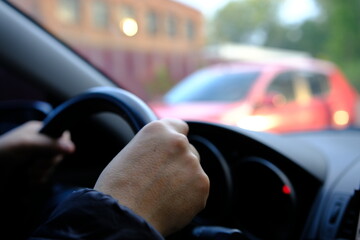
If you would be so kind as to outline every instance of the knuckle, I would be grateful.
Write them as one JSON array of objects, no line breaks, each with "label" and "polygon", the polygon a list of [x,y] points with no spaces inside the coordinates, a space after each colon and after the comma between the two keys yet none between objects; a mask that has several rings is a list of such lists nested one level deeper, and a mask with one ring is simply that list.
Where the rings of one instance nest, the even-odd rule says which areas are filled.
[{"label": "knuckle", "polygon": [[156,130],[163,129],[165,126],[164,122],[163,122],[159,120],[156,120],[151,122],[144,127],[147,129],[152,129]]},{"label": "knuckle", "polygon": [[144,128],[140,131],[146,134],[148,134],[148,136],[163,136],[160,134],[164,132],[165,130],[166,132],[166,126],[163,122],[159,120],[155,120],[144,126]]},{"label": "knuckle", "polygon": [[164,118],[163,120],[171,124],[174,124],[187,125],[185,122],[185,121],[182,120],[177,118]]},{"label": "knuckle", "polygon": [[188,156],[187,157],[188,161],[192,164],[192,167],[193,169],[198,171],[201,170],[200,160],[198,156],[191,152],[188,152]]},{"label": "knuckle", "polygon": [[184,121],[180,119],[174,118],[166,118],[161,120],[165,121],[163,122],[166,124],[170,127],[177,131],[178,132],[180,132],[184,134],[187,134],[189,130],[189,128],[188,124]]},{"label": "knuckle", "polygon": [[183,150],[187,149],[189,144],[187,137],[185,135],[177,133],[174,133],[171,139],[171,143],[176,149]]},{"label": "knuckle", "polygon": [[189,125],[185,122],[182,120],[177,120],[179,121],[179,125],[181,125],[181,128],[182,126],[184,132],[188,132],[189,130]]}]

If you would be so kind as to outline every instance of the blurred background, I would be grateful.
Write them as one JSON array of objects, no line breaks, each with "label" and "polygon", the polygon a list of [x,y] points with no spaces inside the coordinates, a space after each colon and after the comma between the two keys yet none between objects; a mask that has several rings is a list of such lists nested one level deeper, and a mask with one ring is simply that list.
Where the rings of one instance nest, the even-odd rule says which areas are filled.
[{"label": "blurred background", "polygon": [[[162,101],[163,96],[174,86],[191,74],[202,68],[220,63],[252,63],[287,62],[291,59],[310,59],[323,60],[336,66],[344,82],[349,85],[348,90],[339,90],[348,95],[351,87],[352,103],[345,109],[337,109],[327,114],[330,120],[322,128],[337,126],[347,127],[358,123],[359,107],[357,93],[360,87],[360,2],[356,0],[341,1],[333,0],[304,0],[300,2],[293,0],[215,0],[209,1],[195,0],[63,0],[10,0],[17,6],[28,14],[90,62],[120,86],[136,94],[150,104],[155,101]],[[264,102],[279,102],[279,96],[270,99],[266,96]],[[340,100],[341,96],[333,93],[331,101]],[[336,124],[336,113],[340,118],[342,124]],[[326,95],[332,92],[330,83]],[[310,60],[307,65],[312,65]]]}]

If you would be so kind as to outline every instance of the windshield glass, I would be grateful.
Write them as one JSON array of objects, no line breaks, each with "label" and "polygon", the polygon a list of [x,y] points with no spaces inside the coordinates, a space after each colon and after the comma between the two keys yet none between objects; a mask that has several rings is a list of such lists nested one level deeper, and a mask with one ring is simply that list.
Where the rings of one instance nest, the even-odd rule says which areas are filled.
[{"label": "windshield glass", "polygon": [[[215,121],[244,128],[283,133],[287,132],[330,129],[343,129],[353,126],[358,126],[360,122],[360,111],[358,91],[360,87],[360,40],[360,14],[358,1],[352,0],[347,2],[322,0],[305,0],[300,2],[293,0],[153,0],[149,1],[121,0],[7,0],[12,4],[69,46],[78,54],[104,73],[117,85],[135,94],[148,103],[159,117],[183,117],[189,119],[195,119],[194,112],[201,121]],[[204,68],[210,68],[218,64],[234,64],[242,69],[241,64],[262,64],[267,69],[279,69],[276,73],[265,73],[258,84],[253,84],[259,74],[255,72],[223,73],[198,71]],[[242,99],[246,96],[250,100],[246,102],[246,112],[244,107],[236,106],[232,109],[222,109],[209,107],[201,112],[189,105],[187,109],[176,109],[176,103],[163,109],[167,103],[211,101],[228,102]],[[170,114],[182,112],[180,116]]]},{"label": "windshield glass", "polygon": [[259,74],[258,72],[248,72],[230,73],[214,72],[204,70],[191,75],[182,81],[179,85],[175,87],[165,95],[165,101],[172,104],[188,102],[231,102],[243,99],[246,95]]}]

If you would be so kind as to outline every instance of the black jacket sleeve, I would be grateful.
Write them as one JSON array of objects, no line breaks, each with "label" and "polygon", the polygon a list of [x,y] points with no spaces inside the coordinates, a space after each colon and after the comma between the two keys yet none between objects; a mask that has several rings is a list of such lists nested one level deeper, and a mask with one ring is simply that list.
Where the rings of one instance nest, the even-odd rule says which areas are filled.
[{"label": "black jacket sleeve", "polygon": [[109,196],[91,189],[84,189],[74,192],[55,209],[45,223],[36,230],[28,240],[74,239],[119,240],[123,239],[130,240],[135,240],[139,239],[146,240],[163,240],[164,238],[150,225],[142,218],[134,213],[126,207],[119,204],[116,200]]}]

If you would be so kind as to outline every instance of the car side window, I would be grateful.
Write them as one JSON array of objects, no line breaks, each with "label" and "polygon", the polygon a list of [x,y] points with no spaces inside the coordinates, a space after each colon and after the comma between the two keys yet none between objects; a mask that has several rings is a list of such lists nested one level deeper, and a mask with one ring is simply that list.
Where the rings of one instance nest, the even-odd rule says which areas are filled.
[{"label": "car side window", "polygon": [[290,72],[285,72],[287,73],[282,73],[277,76],[269,86],[266,92],[270,95],[273,94],[277,95],[278,93],[282,97],[285,103],[290,102],[295,100],[294,81],[294,74]]},{"label": "car side window", "polygon": [[306,77],[309,83],[310,88],[313,96],[325,96],[329,91],[329,83],[328,79],[325,75],[321,74],[313,73],[307,74],[307,77]]}]

